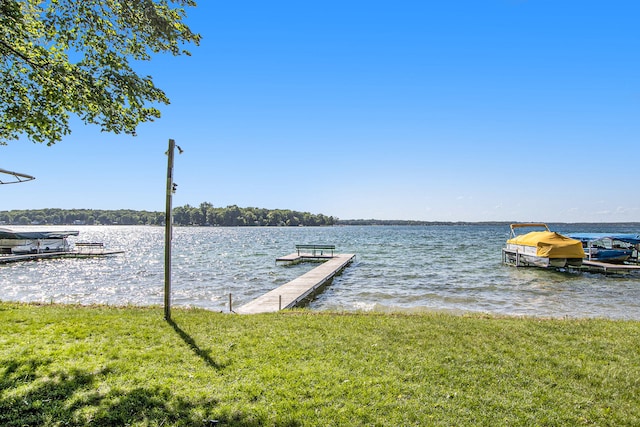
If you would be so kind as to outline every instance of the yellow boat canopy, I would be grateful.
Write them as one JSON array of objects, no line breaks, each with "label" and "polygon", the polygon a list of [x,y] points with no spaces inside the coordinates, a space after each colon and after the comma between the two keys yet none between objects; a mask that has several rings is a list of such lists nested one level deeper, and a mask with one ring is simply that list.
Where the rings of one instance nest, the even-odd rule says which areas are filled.
[{"label": "yellow boat canopy", "polygon": [[507,242],[512,244],[536,247],[536,255],[541,257],[552,258],[582,258],[585,256],[582,244],[579,240],[572,239],[555,232],[547,231],[534,231],[508,240]]}]

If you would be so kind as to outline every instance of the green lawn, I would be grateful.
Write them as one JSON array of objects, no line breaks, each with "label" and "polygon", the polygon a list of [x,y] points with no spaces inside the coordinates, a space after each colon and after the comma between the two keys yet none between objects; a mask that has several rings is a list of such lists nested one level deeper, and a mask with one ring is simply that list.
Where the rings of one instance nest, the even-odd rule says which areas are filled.
[{"label": "green lawn", "polygon": [[139,426],[204,425],[273,426],[430,426],[564,426],[569,425],[640,426],[640,322],[601,320],[543,320],[476,315],[462,316],[443,314],[402,315],[323,313],[296,311],[265,315],[240,316],[197,310],[173,310],[173,323],[162,320],[162,308],[81,307],[0,303],[0,426],[134,425]]}]

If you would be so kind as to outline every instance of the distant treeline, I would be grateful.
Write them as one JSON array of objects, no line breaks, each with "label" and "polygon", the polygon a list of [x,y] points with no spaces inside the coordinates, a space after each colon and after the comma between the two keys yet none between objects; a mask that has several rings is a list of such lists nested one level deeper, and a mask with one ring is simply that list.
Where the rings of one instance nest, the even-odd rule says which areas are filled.
[{"label": "distant treeline", "polygon": [[270,209],[251,207],[244,208],[233,205],[222,208],[218,208],[206,202],[197,207],[187,205],[173,209],[174,224],[183,225],[241,226],[321,226],[334,225],[337,219],[331,216],[281,209]]},{"label": "distant treeline", "polygon": [[[359,225],[399,226],[404,225],[429,226],[441,226],[439,225],[454,226],[504,226],[508,227],[511,223],[517,223],[522,221],[431,221],[405,220],[387,220],[365,219],[351,219],[349,220],[337,220],[335,225],[348,225],[352,226]],[[603,225],[608,224],[614,224],[622,229],[636,229],[640,227],[640,222],[602,222],[597,224]],[[554,229],[554,226],[566,225],[592,227],[594,223],[578,222],[555,222],[547,224]]]},{"label": "distant treeline", "polygon": [[[341,220],[336,217],[289,210],[257,208],[253,207],[244,208],[233,205],[225,207],[214,207],[211,203],[205,202],[198,207],[187,205],[173,208],[173,221],[175,225],[188,226],[329,226],[333,225],[350,226],[428,226],[451,225],[492,225],[507,226],[514,221],[451,222],[441,221],[393,220],[359,219]],[[39,209],[37,210],[22,210],[0,211],[0,225],[151,225],[165,225],[165,213],[154,211],[79,209]],[[630,229],[638,228],[640,223],[615,223],[619,226]],[[570,223],[574,225],[580,225],[580,223]]]},{"label": "distant treeline", "polygon": [[[242,208],[235,205],[224,207],[215,207],[210,203],[206,202],[197,207],[187,205],[173,208],[173,223],[177,225],[192,226],[321,226],[336,224],[337,219],[331,216],[288,210],[256,208],[252,207]],[[75,209],[40,209],[38,210],[22,210],[0,211],[0,224],[9,225],[156,225],[165,225],[165,213],[152,211]]]},{"label": "distant treeline", "polygon": [[391,225],[395,226],[399,225],[426,226],[449,225],[500,225],[509,224],[510,222],[495,221],[473,222],[460,221],[456,222],[446,221],[431,221],[409,220],[387,220],[365,219],[352,219],[350,220],[340,220],[336,221],[336,225],[374,225],[387,226]]}]

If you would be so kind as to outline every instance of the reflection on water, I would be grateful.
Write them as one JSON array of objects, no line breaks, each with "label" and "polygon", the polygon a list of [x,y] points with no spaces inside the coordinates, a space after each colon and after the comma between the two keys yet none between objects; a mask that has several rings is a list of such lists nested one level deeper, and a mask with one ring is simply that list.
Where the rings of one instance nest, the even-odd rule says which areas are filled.
[{"label": "reflection on water", "polygon": [[[310,270],[313,264],[290,266],[276,265],[274,258],[292,252],[297,243],[334,243],[340,252],[357,254],[356,261],[309,305],[314,310],[442,311],[461,312],[468,311],[546,317],[600,317],[640,319],[640,277],[607,277],[596,274],[559,272],[533,269],[518,269],[501,265],[500,251],[508,235],[508,227],[491,225],[445,226],[381,227],[205,228],[175,228],[172,249],[172,299],[174,306],[192,306],[227,312],[230,293],[236,307]],[[109,248],[126,250],[124,254],[106,258],[52,260],[0,265],[0,296],[1,300],[119,305],[162,305],[164,289],[164,229],[160,227],[136,226],[82,226],[76,241],[101,241]],[[603,225],[557,231],[621,231],[638,232]]]}]

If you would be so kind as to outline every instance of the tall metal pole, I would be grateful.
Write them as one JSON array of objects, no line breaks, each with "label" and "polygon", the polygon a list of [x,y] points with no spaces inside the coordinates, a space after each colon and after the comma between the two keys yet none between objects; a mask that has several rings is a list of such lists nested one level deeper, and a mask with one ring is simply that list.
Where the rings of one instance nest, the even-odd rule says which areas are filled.
[{"label": "tall metal pole", "polygon": [[174,139],[169,139],[168,159],[166,191],[166,204],[165,227],[165,275],[164,298],[164,320],[171,320],[170,303],[171,305],[171,252],[172,230],[172,196],[174,188],[173,179],[173,170],[175,143]]}]

